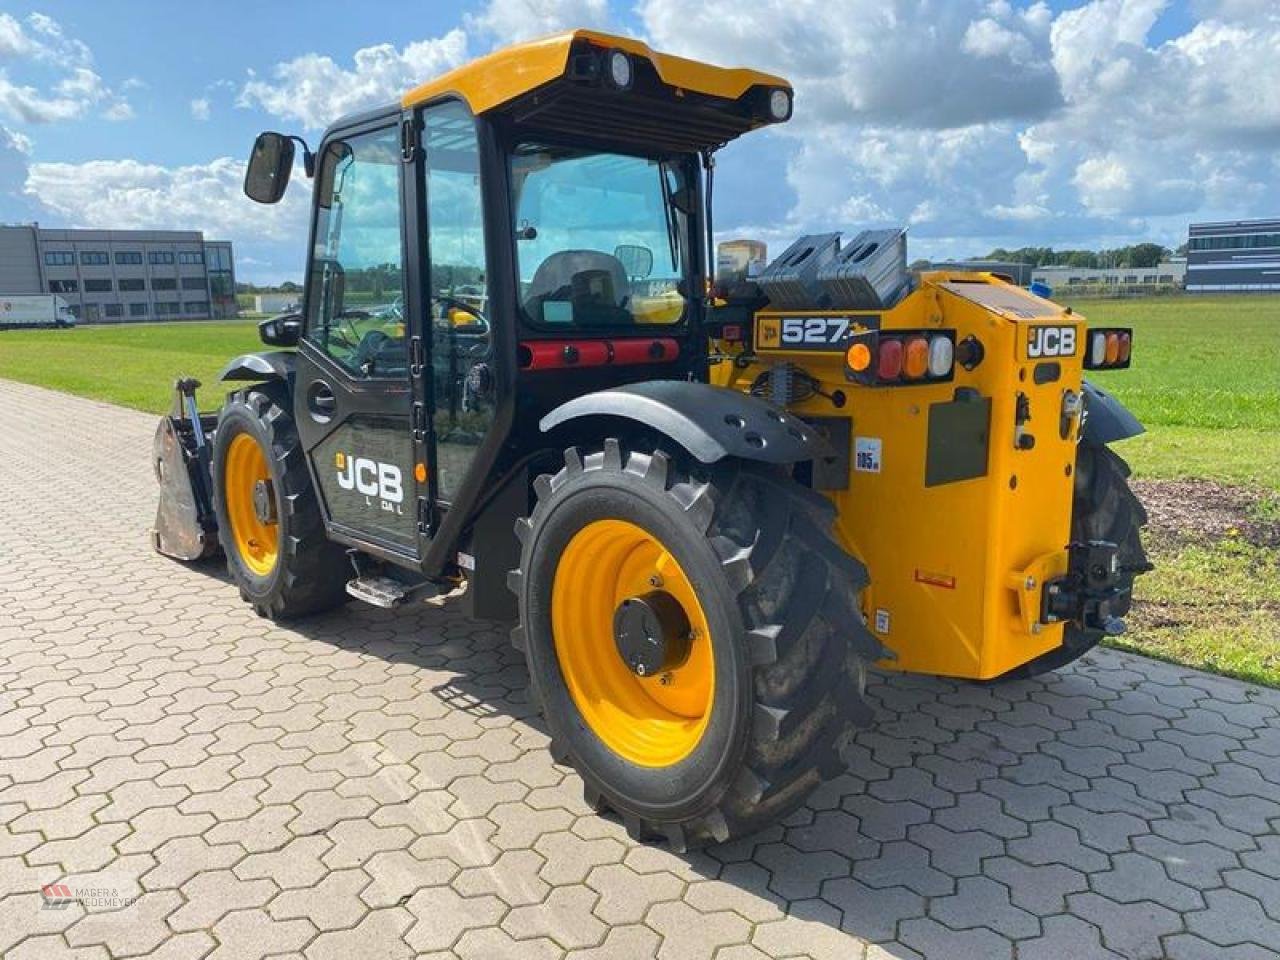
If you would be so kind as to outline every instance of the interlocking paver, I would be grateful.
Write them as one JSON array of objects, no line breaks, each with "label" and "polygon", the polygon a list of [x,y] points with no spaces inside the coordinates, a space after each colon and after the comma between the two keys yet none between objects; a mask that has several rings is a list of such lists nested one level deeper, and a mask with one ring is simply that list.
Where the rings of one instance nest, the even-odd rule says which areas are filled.
[{"label": "interlocking paver", "polygon": [[447,887],[421,890],[406,902],[407,909],[416,920],[405,936],[406,942],[418,952],[448,950],[466,930],[497,925],[507,909],[495,896],[463,897]]},{"label": "interlocking paver", "polygon": [[177,931],[206,929],[232,910],[263,906],[277,894],[277,887],[268,879],[242,880],[229,870],[219,870],[199,874],[181,887],[186,903],[169,918],[169,925]]},{"label": "interlocking paver", "polygon": [[[643,960],[647,958],[939,960],[1016,956],[1021,960],[1257,960],[1280,951],[1280,693],[1104,650],[1044,679],[992,686],[878,674],[869,679],[877,724],[848,747],[851,772],[821,787],[805,810],[752,838],[691,855],[633,843],[618,822],[589,812],[575,772],[552,763],[522,663],[501,631],[468,620],[448,597],[390,613],[353,605],[327,616],[278,627],[251,614],[214,564],[187,566],[156,557],[146,543],[156,493],[149,463],[152,417],[0,381],[0,445],[13,469],[0,472],[0,557],[0,624],[0,951],[6,958],[148,954],[160,960],[260,956],[331,958],[424,956],[441,960]],[[131,907],[42,909],[39,887],[57,880],[143,898]],[[35,491],[10,479],[36,472],[52,452],[65,467]],[[110,475],[112,484],[83,484],[76,477]]]}]

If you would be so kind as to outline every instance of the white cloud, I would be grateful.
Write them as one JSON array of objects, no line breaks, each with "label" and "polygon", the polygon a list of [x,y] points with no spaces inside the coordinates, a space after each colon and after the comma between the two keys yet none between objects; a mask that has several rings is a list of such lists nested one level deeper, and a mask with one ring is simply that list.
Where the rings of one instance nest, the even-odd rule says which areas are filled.
[{"label": "white cloud", "polygon": [[795,124],[808,130],[832,124],[868,123],[889,126],[942,128],[1009,118],[1034,118],[1047,115],[1060,101],[1046,36],[1006,3],[988,4],[973,0],[894,0],[844,0],[762,0],[746,6],[733,0],[708,0],[693,6],[682,0],[642,0],[637,9],[648,34],[658,48],[720,64],[744,64],[788,77],[797,88]]},{"label": "white cloud", "polygon": [[467,39],[464,30],[454,29],[441,37],[412,42],[399,49],[391,44],[381,44],[355,50],[350,69],[342,67],[329,56],[311,53],[278,64],[271,70],[271,80],[251,78],[243,87],[237,100],[238,106],[257,107],[277,117],[297,121],[309,129],[322,128],[344,114],[397,100],[407,90],[444,72],[467,59]]},{"label": "white cloud", "polygon": [[[844,0],[762,0],[752,5],[710,0],[691,8],[680,0],[639,0],[637,11],[655,47],[713,62],[748,65],[787,76],[797,88],[795,120],[763,136],[788,145],[784,185],[771,170],[756,175],[774,180],[767,190],[791,194],[788,230],[851,229],[882,219],[913,226],[913,252],[980,253],[994,245],[1130,242],[1150,235],[1176,246],[1191,218],[1272,215],[1280,208],[1280,99],[1269,92],[1280,89],[1280,4],[1273,0],[1198,0],[1199,22],[1168,42],[1149,39],[1170,0],[1088,0],[1056,14],[1041,0]],[[751,195],[741,191],[721,199],[720,226],[729,231],[750,220]],[[749,144],[732,155],[732,163],[751,154]]]},{"label": "white cloud", "polygon": [[[199,229],[210,239],[231,239],[237,251],[263,265],[245,275],[264,280],[301,279],[310,199],[309,184],[298,167],[295,171],[296,182],[278,205],[262,206],[243,195],[244,162],[223,156],[206,163],[170,167],[127,160],[100,160],[77,163],[30,163],[23,193],[42,208],[42,214],[74,227],[133,229]],[[3,146],[0,140],[0,172],[3,168]]]},{"label": "white cloud", "polygon": [[208,97],[194,98],[190,102],[190,111],[193,118],[198,121],[209,121],[211,113],[211,103]]},{"label": "white cloud", "polygon": [[488,0],[481,12],[466,18],[468,28],[495,38],[499,45],[550,34],[573,28],[607,28],[611,21],[607,0]]},{"label": "white cloud", "polygon": [[98,160],[79,163],[31,163],[25,191],[75,226],[133,229],[200,229],[215,237],[252,230],[268,239],[297,238],[304,236],[309,195],[304,182],[287,192],[286,199],[276,206],[260,206],[243,195],[244,162],[225,157],[202,164],[169,167],[130,160]]},{"label": "white cloud", "polygon": [[59,23],[47,15],[36,13],[30,14],[24,23],[8,14],[0,13],[0,62],[20,67],[26,64],[38,64],[61,75],[51,89],[42,90],[32,84],[11,80],[6,68],[0,67],[0,113],[15,121],[37,124],[79,119],[96,110],[111,120],[129,119],[134,113],[124,96],[110,89],[99,74],[92,69],[92,56],[88,47],[80,40],[67,36]]}]

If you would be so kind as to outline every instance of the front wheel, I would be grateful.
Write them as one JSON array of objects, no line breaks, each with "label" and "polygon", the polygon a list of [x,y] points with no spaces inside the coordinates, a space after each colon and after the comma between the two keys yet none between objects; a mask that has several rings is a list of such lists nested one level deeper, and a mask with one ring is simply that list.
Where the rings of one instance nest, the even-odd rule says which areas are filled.
[{"label": "front wheel", "polygon": [[260,388],[233,393],[221,412],[214,439],[213,460],[214,500],[219,539],[227,559],[228,569],[242,596],[262,616],[280,620],[322,611],[343,604],[350,566],[341,547],[328,541],[293,420],[285,408],[286,398],[281,392]]},{"label": "front wheel", "polygon": [[616,439],[593,452],[566,451],[564,468],[534,484],[539,499],[531,517],[516,526],[522,542],[521,566],[510,575],[522,614],[516,642],[526,650],[533,685],[549,725],[555,758],[571,762],[582,777],[587,800],[598,809],[614,809],[637,838],[667,837],[677,848],[748,834],[795,809],[820,782],[844,771],[841,750],[872,714],[864,701],[865,665],[883,654],[858,611],[866,569],[830,539],[831,504],[771,467],[731,461],[706,468],[657,449],[625,451]]}]

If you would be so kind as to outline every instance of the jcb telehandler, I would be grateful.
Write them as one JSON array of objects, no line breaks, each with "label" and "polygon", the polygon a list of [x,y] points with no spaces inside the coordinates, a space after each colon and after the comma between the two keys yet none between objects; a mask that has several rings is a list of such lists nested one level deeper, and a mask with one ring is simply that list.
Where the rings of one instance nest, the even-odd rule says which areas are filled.
[{"label": "jcb telehandler", "polygon": [[665,56],[631,40],[580,30],[499,51],[407,92],[399,103],[337,121],[313,152],[299,138],[266,132],[254,142],[245,192],[264,204],[282,199],[301,143],[304,171],[314,179],[309,261],[301,313],[263,321],[260,338],[275,350],[234,358],[221,376],[232,388],[217,416],[197,412],[194,381],[179,381],[174,414],[161,422],[155,447],[162,492],[155,547],[188,560],[222,549],[243,598],[267,618],[315,614],[354,597],[383,606],[466,583],[462,600],[476,617],[512,623],[558,757],[577,767],[589,802],[620,815],[634,835],[691,844],[743,835],[786,813],[842,768],[842,750],[873,717],[863,693],[870,664],[982,680],[1026,676],[1067,663],[1122,626],[1134,575],[1147,567],[1138,532],[1146,516],[1126,485],[1127,467],[1105,444],[1142,430],[1117,400],[1083,381],[1083,369],[1128,366],[1131,332],[1087,329],[1081,317],[989,273],[907,273],[900,233],[870,233],[842,249],[835,235],[804,238],[761,272],[729,269],[712,286],[712,181],[716,149],[748,131],[791,118],[793,89],[777,76]]}]

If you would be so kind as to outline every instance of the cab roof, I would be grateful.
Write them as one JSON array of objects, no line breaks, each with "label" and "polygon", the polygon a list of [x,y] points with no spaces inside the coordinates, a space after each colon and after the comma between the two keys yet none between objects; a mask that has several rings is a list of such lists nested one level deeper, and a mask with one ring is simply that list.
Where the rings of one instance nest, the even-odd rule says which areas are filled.
[{"label": "cab roof", "polygon": [[[780,87],[791,93],[791,85],[783,78],[747,68],[726,68],[655,51],[641,41],[600,32],[578,29],[510,46],[490,53],[408,91],[400,102],[406,110],[450,95],[463,99],[474,114],[509,113],[519,122],[530,122],[561,133],[597,135],[673,149],[703,149],[717,146],[767,122],[767,95]],[[598,82],[592,63],[601,63],[605,52],[619,49],[632,56],[636,77],[633,90],[615,91]]]},{"label": "cab roof", "polygon": [[581,28],[502,48],[454,69],[407,92],[402,99],[402,107],[409,108],[449,94],[460,96],[475,114],[488,112],[565,74],[575,41],[606,49],[617,48],[650,62],[663,82],[674,88],[735,100],[754,86],[782,87],[791,90],[791,85],[784,78],[745,68],[726,68],[655,51],[641,41]]}]

